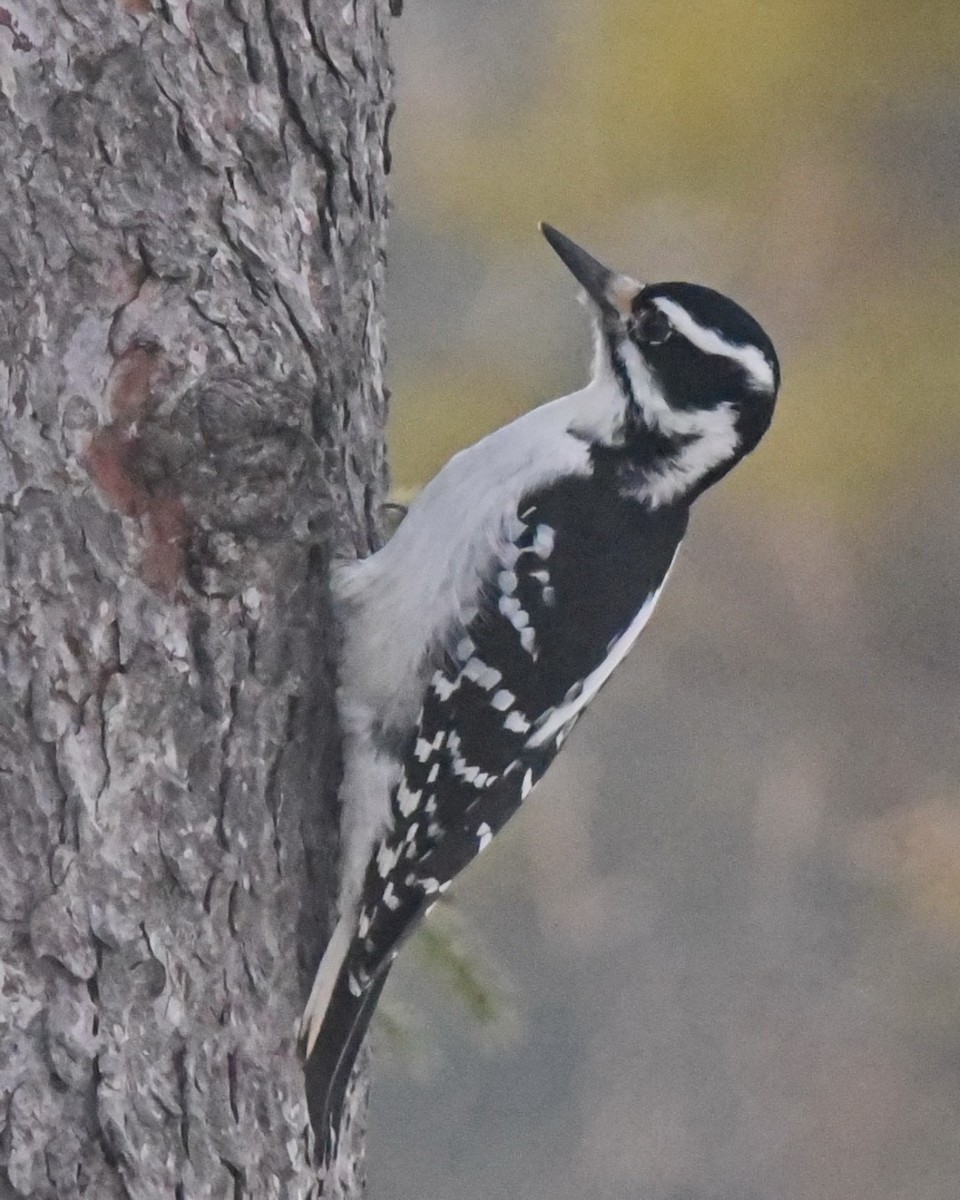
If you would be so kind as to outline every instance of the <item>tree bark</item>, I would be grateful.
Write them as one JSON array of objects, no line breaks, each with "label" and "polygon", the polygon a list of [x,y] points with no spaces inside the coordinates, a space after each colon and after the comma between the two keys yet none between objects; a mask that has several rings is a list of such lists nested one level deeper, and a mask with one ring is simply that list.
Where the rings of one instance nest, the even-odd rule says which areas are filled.
[{"label": "tree bark", "polygon": [[[384,482],[381,316],[389,96],[385,0],[5,0],[0,8],[0,623],[0,1198],[306,1197],[317,1191],[294,1028],[327,928],[336,854],[338,754],[332,703],[333,641],[324,580],[330,555],[368,547]],[[354,1154],[337,1193],[356,1196],[361,1184]]]}]

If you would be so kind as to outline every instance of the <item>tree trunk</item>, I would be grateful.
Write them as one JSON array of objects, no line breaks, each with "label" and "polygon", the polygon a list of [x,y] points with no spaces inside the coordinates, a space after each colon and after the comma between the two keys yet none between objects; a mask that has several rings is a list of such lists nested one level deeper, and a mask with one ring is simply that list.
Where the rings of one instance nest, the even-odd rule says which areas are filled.
[{"label": "tree trunk", "polygon": [[[0,10],[0,574],[3,669],[0,690],[0,1198],[304,1197],[317,1191],[294,1028],[326,931],[336,855],[338,754],[332,710],[332,638],[324,578],[330,554],[366,548],[384,483],[381,317],[389,81],[385,44],[386,0],[5,0]],[[356,1196],[360,1186],[354,1155],[336,1193]]]}]

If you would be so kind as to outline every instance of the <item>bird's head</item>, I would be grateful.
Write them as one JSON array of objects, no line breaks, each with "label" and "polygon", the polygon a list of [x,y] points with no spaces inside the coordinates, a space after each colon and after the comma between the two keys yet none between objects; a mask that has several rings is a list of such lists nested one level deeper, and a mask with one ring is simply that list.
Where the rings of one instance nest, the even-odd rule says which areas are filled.
[{"label": "bird's head", "polygon": [[710,483],[756,446],[770,422],[780,381],[779,363],[772,342],[758,322],[734,301],[706,286],[680,282],[642,284],[630,276],[612,271],[554,228],[543,223],[543,235],[580,284],[596,314],[598,374],[613,378],[638,429],[655,430],[664,436],[700,442],[700,461],[717,460],[703,476]]}]

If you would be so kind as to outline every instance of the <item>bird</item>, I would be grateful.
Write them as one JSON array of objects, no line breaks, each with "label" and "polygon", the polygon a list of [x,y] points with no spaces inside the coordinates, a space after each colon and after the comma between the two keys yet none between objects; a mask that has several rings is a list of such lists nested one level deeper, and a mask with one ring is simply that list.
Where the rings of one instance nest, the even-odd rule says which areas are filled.
[{"label": "bird", "polygon": [[546,222],[540,231],[578,283],[592,317],[594,349],[591,376],[585,388],[532,409],[454,456],[417,496],[390,541],[367,558],[336,563],[330,580],[340,639],[337,702],[343,741],[340,916],[320,962],[300,1026],[304,1054],[319,1083],[309,1104],[320,1156],[328,1164],[336,1154],[351,1073],[391,965],[403,943],[459,873],[486,847],[534,788],[588,706],[631,649],[655,608],[687,528],[691,504],[757,446],[770,424],[780,384],[780,366],[773,344],[758,322],[735,301],[704,285],[684,282],[645,283],[606,266]]}]

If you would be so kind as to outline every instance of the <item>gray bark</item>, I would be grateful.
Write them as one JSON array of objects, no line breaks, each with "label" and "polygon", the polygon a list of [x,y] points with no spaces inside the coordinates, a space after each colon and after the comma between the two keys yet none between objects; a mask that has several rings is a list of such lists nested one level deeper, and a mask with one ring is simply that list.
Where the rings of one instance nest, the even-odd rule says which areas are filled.
[{"label": "gray bark", "polygon": [[[372,536],[384,479],[381,317],[389,81],[385,44],[386,0],[5,0],[0,8],[0,608],[0,1198],[306,1197],[316,1190],[294,1025],[325,933],[336,855],[338,750],[331,704],[332,641],[324,578],[330,553],[361,550]],[[354,1154],[339,1186],[345,1196],[359,1190]]]}]

